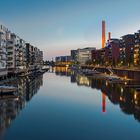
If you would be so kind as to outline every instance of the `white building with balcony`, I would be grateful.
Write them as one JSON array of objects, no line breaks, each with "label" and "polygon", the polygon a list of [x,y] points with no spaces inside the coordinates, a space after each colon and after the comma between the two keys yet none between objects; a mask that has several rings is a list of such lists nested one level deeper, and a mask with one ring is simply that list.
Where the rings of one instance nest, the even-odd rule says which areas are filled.
[{"label": "white building with balcony", "polygon": [[94,47],[87,47],[89,48],[78,49],[77,52],[77,61],[81,64],[85,64],[88,60],[92,60],[92,50],[96,50],[96,48]]},{"label": "white building with balcony", "polygon": [[25,41],[13,33],[11,33],[11,36],[9,40],[8,39],[7,50],[7,65],[9,72],[12,72],[13,74],[13,72],[17,73],[21,71],[24,71],[26,68],[26,46]]},{"label": "white building with balcony", "polygon": [[6,64],[7,60],[7,53],[6,49],[7,41],[6,41],[8,36],[9,35],[7,35],[9,31],[8,30],[7,28],[2,25],[0,25],[0,77],[2,77],[6,75],[7,75],[7,62]]}]

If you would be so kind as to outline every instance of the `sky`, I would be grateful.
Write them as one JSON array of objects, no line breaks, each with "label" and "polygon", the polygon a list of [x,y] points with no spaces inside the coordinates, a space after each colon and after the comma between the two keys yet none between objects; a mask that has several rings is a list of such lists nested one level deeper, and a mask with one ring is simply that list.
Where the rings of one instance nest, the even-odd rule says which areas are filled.
[{"label": "sky", "polygon": [[70,50],[73,49],[88,47],[92,47],[101,48],[101,28],[102,20],[106,20],[106,36],[107,32],[111,32],[112,38],[119,38],[124,35],[136,32],[140,29],[140,18],[139,13],[140,0],[0,0],[0,24],[2,24],[9,28],[13,32],[28,42],[44,51],[44,60],[51,60],[58,56],[66,55],[70,55]]}]

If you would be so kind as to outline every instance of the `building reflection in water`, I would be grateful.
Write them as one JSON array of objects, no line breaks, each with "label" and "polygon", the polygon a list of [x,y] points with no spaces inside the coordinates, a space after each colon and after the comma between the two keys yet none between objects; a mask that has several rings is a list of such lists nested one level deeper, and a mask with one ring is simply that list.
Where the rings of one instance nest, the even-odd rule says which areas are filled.
[{"label": "building reflection in water", "polygon": [[54,71],[56,75],[65,76],[71,76],[71,72],[69,68],[67,67],[54,67]]},{"label": "building reflection in water", "polygon": [[[62,74],[67,76],[67,75],[71,74],[71,83],[75,83],[79,86],[84,86],[89,87],[91,88],[100,90],[102,94],[101,95],[102,101],[101,105],[102,107],[102,111],[103,113],[106,112],[106,100],[107,96],[108,98],[112,104],[117,105],[119,105],[123,113],[127,114],[128,115],[133,115],[136,120],[140,122],[140,91],[137,91],[133,89],[126,88],[122,85],[117,84],[115,83],[111,83],[102,79],[100,79],[96,77],[89,78],[85,76],[81,75],[78,73],[74,71],[64,71],[62,72],[62,67],[61,70],[55,71],[56,75],[62,75]],[[65,70],[64,68],[63,70]]]},{"label": "building reflection in water", "polygon": [[15,98],[4,98],[0,97],[0,140],[4,135],[7,127],[9,127],[11,123],[16,117],[19,113],[25,106],[27,102],[31,100],[34,95],[37,94],[38,91],[43,84],[43,75],[40,75],[34,78],[28,77],[26,77],[20,78],[14,81],[11,82],[13,83],[7,83],[7,85],[12,85],[17,87],[18,89],[18,93],[19,97]]}]

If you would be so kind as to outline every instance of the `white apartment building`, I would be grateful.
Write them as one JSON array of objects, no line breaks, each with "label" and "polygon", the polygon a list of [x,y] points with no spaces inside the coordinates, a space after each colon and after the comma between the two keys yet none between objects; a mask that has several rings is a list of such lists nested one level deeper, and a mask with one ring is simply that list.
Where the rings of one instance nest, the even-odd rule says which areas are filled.
[{"label": "white apartment building", "polygon": [[7,59],[6,55],[7,57],[6,46],[6,42],[7,44],[6,40],[8,36],[7,37],[8,29],[2,25],[0,25],[0,77],[7,75],[7,64],[6,63]]},{"label": "white apartment building", "polygon": [[30,69],[32,70],[41,68],[43,63],[43,52],[38,49],[38,48],[33,46],[28,43],[25,42],[25,41],[15,34],[10,32],[7,28],[2,25],[0,25],[0,78],[6,76],[7,74],[11,74],[18,73],[27,72],[29,68]]},{"label": "white apartment building", "polygon": [[85,64],[87,61],[92,59],[92,50],[96,50],[96,48],[94,47],[87,47],[89,48],[78,49],[77,52],[77,61],[81,64]]},{"label": "white apartment building", "polygon": [[18,54],[19,62],[18,68],[21,70],[25,70],[26,68],[26,44],[24,40],[22,39],[20,39],[19,42],[19,46],[17,46],[19,49],[19,51],[17,52],[19,55]]},{"label": "white apartment building", "polygon": [[10,38],[7,43],[7,68],[11,70],[15,70],[16,66],[16,56],[15,58],[16,52],[16,35],[12,33],[10,34]]},{"label": "white apartment building", "polygon": [[22,71],[26,69],[26,46],[25,41],[13,33],[12,32],[9,41],[8,39],[7,50],[7,66],[9,71],[13,72],[13,71],[17,72]]}]

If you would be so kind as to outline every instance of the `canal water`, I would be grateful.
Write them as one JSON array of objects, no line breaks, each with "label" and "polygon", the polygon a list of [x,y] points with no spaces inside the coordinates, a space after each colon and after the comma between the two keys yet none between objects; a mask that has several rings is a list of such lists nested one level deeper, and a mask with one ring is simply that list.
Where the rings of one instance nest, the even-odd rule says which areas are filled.
[{"label": "canal water", "polygon": [[0,139],[5,140],[101,140],[105,139],[112,140],[140,140],[140,93],[132,89],[126,89],[121,85],[113,84],[103,80],[96,77],[87,77],[71,71],[66,68],[56,68],[51,70],[43,75],[37,76],[33,78],[29,77],[26,77],[15,80],[12,84],[18,87],[19,98],[13,99],[4,99],[4,98],[0,100]]}]

